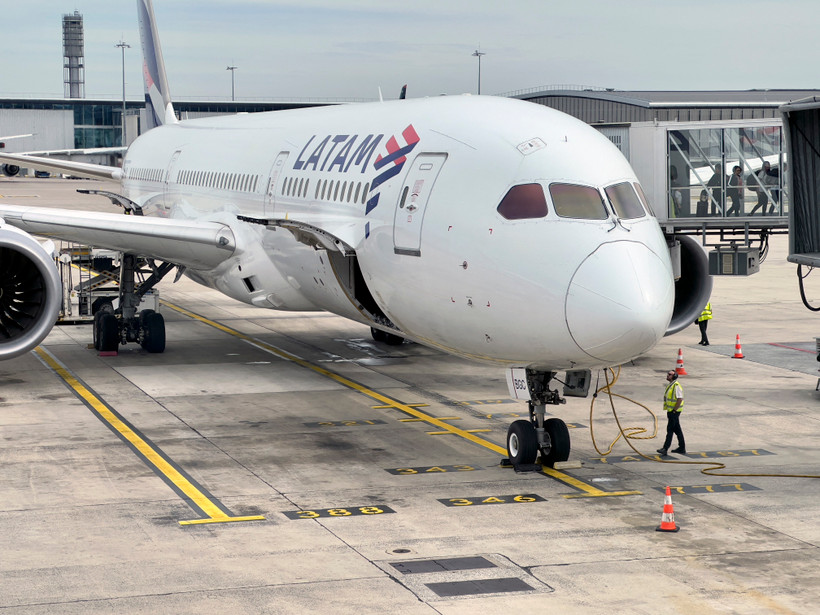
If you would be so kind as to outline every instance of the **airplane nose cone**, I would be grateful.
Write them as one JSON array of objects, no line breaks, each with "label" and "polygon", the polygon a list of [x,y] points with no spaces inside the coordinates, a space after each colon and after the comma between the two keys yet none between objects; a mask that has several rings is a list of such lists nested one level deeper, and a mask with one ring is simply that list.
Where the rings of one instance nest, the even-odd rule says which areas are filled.
[{"label": "airplane nose cone", "polygon": [[566,304],[566,318],[570,334],[581,349],[589,355],[610,365],[620,364],[643,353],[655,345],[665,333],[671,318],[674,301],[674,280],[665,262],[644,244],[633,241],[618,241],[602,245],[585,259],[577,269],[570,283]]}]

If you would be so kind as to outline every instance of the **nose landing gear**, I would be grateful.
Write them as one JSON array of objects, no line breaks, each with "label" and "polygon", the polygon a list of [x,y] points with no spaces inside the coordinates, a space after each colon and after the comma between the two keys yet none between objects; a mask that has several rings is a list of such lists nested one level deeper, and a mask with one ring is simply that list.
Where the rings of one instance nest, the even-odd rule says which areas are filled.
[{"label": "nose landing gear", "polygon": [[530,418],[526,420],[517,420],[510,425],[507,436],[507,449],[510,461],[514,465],[525,465],[534,463],[540,450],[542,465],[553,467],[556,462],[567,461],[570,453],[570,436],[565,422],[558,418],[546,418],[546,404],[557,405],[565,403],[565,399],[561,398],[556,390],[549,389],[548,384],[556,372],[542,372],[526,369],[527,385],[530,396],[528,404]]}]

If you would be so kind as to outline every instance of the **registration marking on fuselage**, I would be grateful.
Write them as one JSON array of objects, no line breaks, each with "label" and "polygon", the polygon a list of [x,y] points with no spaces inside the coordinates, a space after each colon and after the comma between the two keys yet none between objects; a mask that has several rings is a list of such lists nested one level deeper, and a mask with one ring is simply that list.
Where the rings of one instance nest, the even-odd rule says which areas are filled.
[{"label": "registration marking on fuselage", "polygon": [[265,516],[235,516],[205,489],[199,485],[178,466],[159,448],[115,410],[102,400],[100,396],[74,374],[48,351],[38,346],[35,351],[40,360],[59,377],[68,388],[116,435],[133,450],[142,461],[147,465],[193,509],[204,517],[199,519],[180,521],[180,525],[197,525],[202,524],[265,520]]},{"label": "registration marking on fuselage", "polygon": [[[448,423],[443,419],[420,411],[415,404],[410,405],[373,390],[361,384],[282,349],[237,330],[207,318],[180,306],[161,300],[163,305],[179,313],[240,339],[261,350],[282,358],[330,379],[343,386],[356,391],[365,396],[380,403],[384,408],[394,409],[414,418],[439,428],[439,433],[447,433],[455,435],[492,451],[504,457],[508,454],[506,448],[479,436],[469,430],[459,428]],[[580,492],[562,496],[566,498],[623,496],[630,495],[640,495],[641,491],[628,491],[608,492],[586,483],[560,471],[545,466],[542,471],[545,475],[565,484]],[[452,421],[454,417],[445,417]]]}]

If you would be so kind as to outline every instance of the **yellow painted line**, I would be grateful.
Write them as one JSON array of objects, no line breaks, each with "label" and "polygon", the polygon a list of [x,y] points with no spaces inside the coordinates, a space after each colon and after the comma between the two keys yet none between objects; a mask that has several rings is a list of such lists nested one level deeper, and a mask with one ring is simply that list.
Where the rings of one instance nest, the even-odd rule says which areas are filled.
[{"label": "yellow painted line", "polygon": [[[419,407],[429,407],[429,404],[423,403],[419,403],[415,404],[406,404],[410,407],[418,408]],[[383,405],[376,405],[371,407],[374,409],[388,409],[392,407],[393,406]]]},{"label": "yellow painted line", "polygon": [[606,492],[568,475],[547,466],[543,466],[541,471],[545,474],[570,485],[582,492],[581,494],[574,494],[564,495],[565,498],[594,497],[615,496],[636,495],[640,495],[642,492],[636,491]]},{"label": "yellow painted line", "polygon": [[143,438],[76,377],[50,353],[41,347],[36,347],[35,351],[44,363],[62,379],[76,395],[138,452],[147,463],[152,466],[192,503],[207,516],[207,519],[180,522],[181,525],[258,520],[264,520],[264,516],[235,517],[228,514],[200,490]]},{"label": "yellow painted line", "polygon": [[[162,304],[186,316],[243,340],[258,348],[299,365],[379,402],[386,408],[396,409],[419,420],[440,428],[445,433],[456,435],[505,457],[508,455],[506,448],[473,434],[468,430],[458,428],[447,423],[441,418],[431,416],[416,409],[415,404],[405,404],[364,386],[327,369],[313,364],[298,356],[254,338],[235,329],[209,319],[177,305],[161,300]],[[583,492],[580,496],[564,496],[567,497],[597,497],[623,495],[636,495],[641,492],[606,492],[555,469],[544,466],[544,473],[553,478]],[[450,420],[458,417],[444,417]]]},{"label": "yellow painted line", "polygon": [[[492,431],[491,429],[473,429],[469,430],[464,430],[470,433],[488,433]],[[430,435],[452,435],[451,432],[439,432],[434,431],[430,432],[426,432]]]},{"label": "yellow painted line", "polygon": [[[402,419],[397,419],[401,422],[423,422],[425,419],[413,418],[406,418]],[[436,417],[440,420],[462,420],[462,417]],[[391,406],[384,406],[384,408],[388,408]]]}]

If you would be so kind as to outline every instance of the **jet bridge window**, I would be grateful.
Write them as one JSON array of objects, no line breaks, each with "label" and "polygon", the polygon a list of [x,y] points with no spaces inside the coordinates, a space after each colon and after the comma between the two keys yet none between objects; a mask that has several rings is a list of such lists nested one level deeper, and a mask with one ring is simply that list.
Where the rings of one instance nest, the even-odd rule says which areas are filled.
[{"label": "jet bridge window", "polygon": [[508,220],[532,219],[546,217],[548,210],[544,190],[540,184],[523,184],[512,187],[507,193],[497,208],[498,213]]},{"label": "jet bridge window", "polygon": [[606,187],[605,192],[617,216],[622,219],[635,219],[643,217],[646,215],[638,197],[629,182],[624,182]]},{"label": "jet bridge window", "polygon": [[556,213],[562,217],[595,220],[603,220],[608,217],[600,194],[597,189],[587,186],[569,184],[553,183],[549,188]]}]

